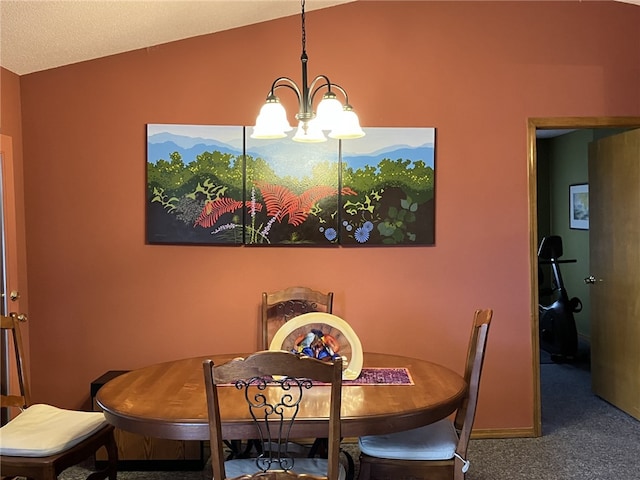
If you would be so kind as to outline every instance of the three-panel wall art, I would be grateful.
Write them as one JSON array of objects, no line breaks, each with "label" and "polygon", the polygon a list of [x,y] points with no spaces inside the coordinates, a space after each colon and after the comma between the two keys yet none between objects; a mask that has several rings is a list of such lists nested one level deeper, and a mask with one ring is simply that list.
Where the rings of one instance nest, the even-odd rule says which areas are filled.
[{"label": "three-panel wall art", "polygon": [[275,245],[326,246],[390,246],[433,245],[435,236],[435,128],[363,128],[367,136],[352,140],[332,140],[321,143],[297,143],[288,138],[273,140],[250,139],[250,128],[230,126],[147,124],[147,242],[152,244],[233,245],[269,246]]}]

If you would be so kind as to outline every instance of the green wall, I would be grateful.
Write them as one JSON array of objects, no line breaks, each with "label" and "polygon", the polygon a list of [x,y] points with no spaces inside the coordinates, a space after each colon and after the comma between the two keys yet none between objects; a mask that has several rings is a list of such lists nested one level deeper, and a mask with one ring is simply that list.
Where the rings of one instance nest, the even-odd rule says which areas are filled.
[{"label": "green wall", "polygon": [[[577,259],[576,263],[562,264],[560,268],[569,298],[578,297],[582,301],[583,307],[582,311],[574,314],[579,335],[588,340],[590,336],[589,311],[590,307],[588,286],[582,280],[589,275],[589,231],[569,229],[569,186],[575,184],[588,183],[588,145],[595,137],[592,129],[581,129],[574,132],[549,139],[538,140],[538,220],[539,242],[545,235],[560,235],[563,241],[563,259]],[[546,286],[550,286],[551,274],[549,267],[542,267]],[[549,297],[541,297],[541,303],[549,303]]]},{"label": "green wall", "polygon": [[[578,333],[582,338],[588,341],[590,337],[590,287],[584,283],[584,278],[589,276],[589,231],[569,229],[569,186],[575,184],[588,183],[588,143],[624,131],[620,129],[580,129],[551,139],[538,139],[537,147],[538,243],[545,235],[560,235],[563,241],[563,259],[577,259],[576,263],[561,264],[561,272],[569,297],[578,297],[584,306],[581,312],[574,314]],[[543,271],[545,278],[545,286],[549,285],[552,272],[546,267]],[[549,297],[540,297],[543,303],[548,303]]]}]

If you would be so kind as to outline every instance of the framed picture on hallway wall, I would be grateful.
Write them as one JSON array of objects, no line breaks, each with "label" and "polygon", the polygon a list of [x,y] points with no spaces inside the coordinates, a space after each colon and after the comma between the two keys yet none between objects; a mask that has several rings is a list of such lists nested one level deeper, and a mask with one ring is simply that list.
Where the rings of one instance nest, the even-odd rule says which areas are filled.
[{"label": "framed picture on hallway wall", "polygon": [[577,184],[575,185],[570,185],[570,197],[569,201],[570,223],[570,228],[572,229],[589,230],[589,199],[588,184]]}]

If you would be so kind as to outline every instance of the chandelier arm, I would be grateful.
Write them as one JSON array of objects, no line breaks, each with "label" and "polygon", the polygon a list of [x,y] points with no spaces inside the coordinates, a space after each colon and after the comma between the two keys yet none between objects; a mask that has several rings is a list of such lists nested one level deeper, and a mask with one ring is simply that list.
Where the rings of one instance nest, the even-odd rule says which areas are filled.
[{"label": "chandelier arm", "polygon": [[[315,96],[321,89],[326,87],[328,90],[328,92],[332,92],[332,88],[342,93],[345,99],[345,105],[349,104],[347,91],[339,85],[331,82],[325,75],[318,75],[314,80],[310,86],[310,90],[313,90],[310,94],[310,103],[312,104],[315,98]],[[327,82],[317,86],[315,86],[317,81],[322,80],[323,79]]]},{"label": "chandelier arm", "polygon": [[[315,115],[310,105],[310,101],[308,97],[308,90],[306,89],[301,92],[297,84],[287,77],[280,77],[272,86],[270,96],[275,96],[274,91],[282,87],[288,88],[294,92],[298,101],[298,112],[295,117],[297,120],[306,121],[312,119]],[[283,83],[277,83],[281,80]]]},{"label": "chandelier arm", "polygon": [[273,81],[270,91],[270,95],[274,95],[275,90],[281,87],[286,87],[294,91],[297,97],[299,102],[300,102],[302,95],[300,90],[297,84],[291,79],[287,77],[280,77]]},{"label": "chandelier arm", "polygon": [[[333,85],[329,79],[326,75],[321,74],[321,75],[316,76],[309,86],[309,90],[314,92],[311,95],[312,98],[318,90],[326,86],[329,92],[330,92]],[[323,80],[326,82],[316,87],[317,83]]]},{"label": "chandelier arm", "polygon": [[349,103],[348,95],[345,89],[339,85],[334,83],[333,82],[332,87],[339,91],[344,95],[345,99],[345,105],[348,105]]},{"label": "chandelier arm", "polygon": [[[313,103],[315,96],[319,90],[326,87],[329,93],[331,92],[331,88],[333,84],[331,82],[327,76],[321,74],[321,75],[316,76],[309,86],[308,88],[309,102],[310,105],[313,105]],[[319,81],[323,81],[326,82],[316,86]]]}]

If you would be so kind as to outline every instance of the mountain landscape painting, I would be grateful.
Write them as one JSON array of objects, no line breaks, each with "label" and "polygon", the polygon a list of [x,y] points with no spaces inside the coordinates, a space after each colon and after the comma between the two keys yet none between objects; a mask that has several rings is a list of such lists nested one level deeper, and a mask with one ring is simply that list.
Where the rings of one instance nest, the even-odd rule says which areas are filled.
[{"label": "mountain landscape painting", "polygon": [[366,136],[360,139],[309,144],[292,142],[289,138],[277,140],[254,140],[245,134],[245,127],[192,125],[147,124],[147,242],[167,244],[238,245],[310,245],[314,246],[427,245],[434,243],[434,128],[365,128]]},{"label": "mountain landscape painting", "polygon": [[364,128],[366,136],[356,140],[342,141],[341,176],[341,188],[353,194],[341,196],[340,211],[340,245],[433,245],[435,241],[435,128]]},{"label": "mountain landscape painting", "polygon": [[338,245],[339,153],[339,145],[337,140],[330,139],[326,142],[316,143],[297,143],[288,138],[273,140],[258,140],[248,137],[246,141],[245,186],[246,190],[245,241],[246,245],[318,245],[325,246]]},{"label": "mountain landscape painting", "polygon": [[244,127],[238,126],[174,125],[148,124],[147,129],[147,242],[169,244],[243,244],[244,153]]}]

